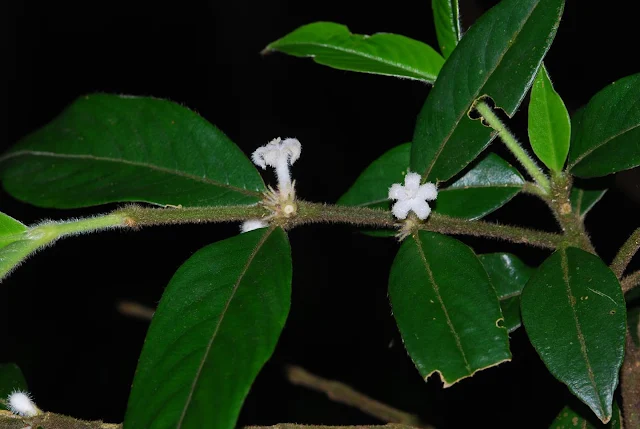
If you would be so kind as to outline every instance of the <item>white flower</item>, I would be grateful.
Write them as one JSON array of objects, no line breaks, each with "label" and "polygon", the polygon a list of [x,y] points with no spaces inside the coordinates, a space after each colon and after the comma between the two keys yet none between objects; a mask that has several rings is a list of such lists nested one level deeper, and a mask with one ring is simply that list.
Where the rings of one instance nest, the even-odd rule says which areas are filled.
[{"label": "white flower", "polygon": [[259,219],[251,219],[242,223],[242,224],[240,228],[242,233],[248,232],[253,230],[267,227],[268,225],[267,223]]},{"label": "white flower", "polygon": [[283,141],[278,137],[266,145],[255,150],[252,155],[252,161],[257,165],[264,169],[268,166],[275,168],[278,181],[278,188],[282,196],[293,195],[293,187],[289,170],[289,166],[294,164],[301,154],[301,144],[296,138],[287,138]]},{"label": "white flower", "polygon": [[429,216],[431,209],[427,202],[437,198],[437,187],[432,183],[427,183],[420,185],[421,178],[420,174],[408,172],[405,177],[405,185],[397,184],[393,184],[389,190],[389,199],[398,201],[392,206],[392,212],[395,217],[399,219],[406,219],[409,211],[413,211],[419,219],[424,220]]},{"label": "white flower", "polygon": [[9,395],[7,399],[7,406],[9,410],[14,414],[25,417],[33,417],[41,413],[39,409],[38,409],[28,393],[26,392],[16,390]]}]

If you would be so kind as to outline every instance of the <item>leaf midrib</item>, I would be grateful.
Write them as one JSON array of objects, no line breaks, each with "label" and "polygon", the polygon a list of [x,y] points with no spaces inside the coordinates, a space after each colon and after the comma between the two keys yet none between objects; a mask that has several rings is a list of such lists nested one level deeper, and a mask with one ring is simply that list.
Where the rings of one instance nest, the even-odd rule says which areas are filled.
[{"label": "leaf midrib", "polygon": [[249,256],[247,262],[241,271],[229,297],[221,313],[212,336],[208,343],[195,376],[181,415],[180,419],[177,424],[176,429],[181,429],[193,396],[198,384],[202,370],[221,326],[227,311],[234,298],[239,286],[257,254],[276,227],[275,226],[268,229],[256,245]]},{"label": "leaf midrib", "polygon": [[145,168],[167,174],[174,175],[179,177],[214,186],[227,189],[247,195],[259,197],[260,193],[213,180],[205,177],[200,177],[177,170],[175,170],[153,164],[128,160],[119,158],[102,157],[86,154],[68,154],[40,151],[32,151],[24,150],[10,153],[5,156],[0,158],[0,163],[12,158],[23,156],[37,156],[68,159],[72,159],[89,160],[101,162],[119,163],[131,166]]},{"label": "leaf midrib", "polygon": [[[407,79],[421,80],[431,83],[435,82],[437,76],[433,76],[422,71],[408,66],[405,66],[401,63],[395,63],[391,61],[362,52],[340,47],[336,45],[330,45],[325,43],[309,42],[287,42],[286,45],[297,46],[315,46],[334,50],[339,52],[351,54],[360,57],[365,58],[374,62],[378,62],[404,71],[408,71],[424,77],[426,79],[420,79],[415,77],[402,75],[402,77],[409,78]],[[318,57],[317,53],[304,56],[315,58],[314,59]],[[369,37],[371,38],[379,34],[385,34],[383,33],[378,33]],[[348,37],[353,37],[354,33],[350,33]],[[279,49],[276,47],[271,47],[268,49]],[[385,74],[379,72],[374,73]]]},{"label": "leaf midrib", "polygon": [[529,14],[521,21],[520,29],[515,33],[512,39],[513,43],[507,45],[506,49],[501,54],[499,59],[496,64],[492,69],[490,73],[487,73],[485,80],[478,88],[470,102],[466,103],[466,108],[462,110],[460,114],[455,121],[453,126],[440,145],[431,163],[423,175],[423,178],[428,177],[445,146],[453,134],[461,120],[468,111],[473,103],[477,100],[480,93],[503,60],[506,54],[516,42],[516,40],[529,19],[539,5],[540,0],[535,5],[531,10]]},{"label": "leaf midrib", "polygon": [[640,122],[633,125],[615,134],[604,140],[599,144],[586,151],[580,156],[573,161],[572,163],[567,166],[567,170],[570,170],[586,157],[603,146],[607,144],[611,141],[627,133],[632,131],[636,128],[640,127]]}]

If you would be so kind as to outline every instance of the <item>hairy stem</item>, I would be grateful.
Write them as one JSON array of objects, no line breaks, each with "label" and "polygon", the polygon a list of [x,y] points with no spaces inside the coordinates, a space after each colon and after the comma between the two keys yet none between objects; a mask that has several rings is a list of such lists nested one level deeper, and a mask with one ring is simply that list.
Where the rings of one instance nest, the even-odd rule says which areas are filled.
[{"label": "hairy stem", "polygon": [[625,293],[640,285],[640,270],[638,270],[622,278],[621,282],[621,286],[624,294]]},{"label": "hairy stem", "polygon": [[640,350],[634,344],[630,334],[627,332],[625,359],[624,360],[621,372],[621,384],[624,426],[626,428],[640,428]]},{"label": "hairy stem", "polygon": [[630,236],[620,249],[611,264],[611,268],[618,278],[621,279],[625,270],[640,247],[640,228],[637,228]]},{"label": "hairy stem", "polygon": [[487,124],[497,132],[499,137],[513,154],[527,172],[536,182],[545,193],[550,193],[550,183],[548,178],[535,162],[522,147],[514,136],[494,112],[490,106],[485,102],[481,100],[475,104],[475,108]]}]

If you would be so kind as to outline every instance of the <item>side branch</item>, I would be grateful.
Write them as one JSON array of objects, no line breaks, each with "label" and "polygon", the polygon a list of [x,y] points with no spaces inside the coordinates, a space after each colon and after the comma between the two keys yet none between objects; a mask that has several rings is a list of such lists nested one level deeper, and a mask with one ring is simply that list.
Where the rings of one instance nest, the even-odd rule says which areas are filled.
[{"label": "side branch", "polygon": [[625,270],[640,247],[640,228],[637,228],[630,236],[620,249],[611,264],[611,268],[618,278],[621,279]]},{"label": "side branch", "polygon": [[625,293],[631,290],[636,286],[640,285],[640,269],[624,277],[621,281],[621,285],[623,293]]}]

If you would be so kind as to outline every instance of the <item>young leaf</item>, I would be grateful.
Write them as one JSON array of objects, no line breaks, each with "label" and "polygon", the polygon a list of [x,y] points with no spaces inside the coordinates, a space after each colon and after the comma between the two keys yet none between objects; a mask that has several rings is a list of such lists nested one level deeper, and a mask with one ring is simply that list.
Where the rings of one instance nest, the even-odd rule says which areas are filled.
[{"label": "young leaf", "polygon": [[280,227],[252,231],[207,246],[197,252],[179,268],[166,289],[150,326],[136,372],[125,418],[124,429],[153,428],[202,428],[233,429],[243,401],[260,369],[272,354],[289,311],[292,273],[290,249],[286,235]]},{"label": "young leaf", "polygon": [[569,149],[571,134],[571,123],[568,112],[560,96],[555,90],[543,64],[539,69],[532,87],[528,116],[528,130],[530,142],[533,150],[539,159],[551,170],[558,172],[562,171]]},{"label": "young leaf", "polygon": [[346,26],[330,22],[317,22],[300,27],[284,37],[270,44],[263,50],[263,54],[273,51],[278,51],[299,57],[311,57],[320,64],[343,70],[385,75],[424,81],[430,83],[434,82],[444,62],[443,58],[431,47],[423,43],[404,36],[386,33],[377,33],[371,36],[352,34]]},{"label": "young leaf", "polygon": [[605,88],[591,99],[584,110],[569,151],[569,162],[567,168],[573,174],[580,177],[596,177],[603,176],[640,165],[640,96],[640,73],[620,79]]},{"label": "young leaf", "polygon": [[534,268],[528,266],[515,255],[508,253],[491,253],[477,256],[484,267],[495,289],[499,299],[504,319],[504,325],[509,332],[513,332],[522,325],[520,310],[520,295],[526,283],[535,270]]},{"label": "young leaf", "polygon": [[440,49],[444,57],[448,58],[451,53],[456,46],[461,37],[461,30],[459,10],[458,0],[432,0],[432,6],[437,37]]},{"label": "young leaf", "polygon": [[473,120],[468,116],[474,102],[482,96],[489,96],[509,115],[513,115],[532,82],[534,76],[556,33],[564,4],[564,0],[503,0],[483,16],[469,29],[443,67],[419,115],[415,129],[411,157],[411,170],[420,173],[426,181],[444,181],[451,178],[469,163],[488,145],[495,135],[488,127],[483,126],[479,120]]},{"label": "young leaf", "polygon": [[592,416],[586,416],[583,412],[578,412],[568,405],[561,411],[551,425],[549,429],[622,429],[622,415],[618,406],[614,401],[613,408],[613,416],[609,423],[605,425],[590,418]]},{"label": "young leaf", "polygon": [[17,390],[24,391],[28,391],[27,383],[19,367],[13,363],[9,363],[5,364],[0,364],[0,410],[8,410],[4,402],[11,393]]},{"label": "young leaf", "polygon": [[570,199],[573,211],[580,217],[584,218],[586,215],[604,195],[607,191],[607,189],[582,189],[574,184],[570,193]]},{"label": "young leaf", "polygon": [[5,214],[0,212],[0,249],[1,249],[9,244],[22,238],[22,233],[24,233],[28,228],[23,224],[11,217]]},{"label": "young leaf", "polygon": [[600,420],[606,423],[611,419],[613,395],[618,383],[618,373],[623,359],[626,327],[625,303],[618,280],[600,258],[577,248],[558,249],[543,263],[525,286],[521,298],[522,319],[531,342],[551,373],[568,387],[572,393],[590,407]]},{"label": "young leaf", "polygon": [[41,246],[47,244],[49,240],[45,237],[42,239],[22,239],[14,241],[5,246],[0,249],[0,282],[18,266],[30,255]]},{"label": "young leaf", "polygon": [[[448,187],[438,190],[438,197],[435,203],[434,211],[445,215],[467,219],[477,219],[494,211],[506,203],[521,190],[524,181],[517,171],[497,155],[490,153],[463,176]],[[402,183],[408,168],[411,144],[407,143],[389,150],[371,164],[358,178],[348,191],[338,200],[337,205],[360,206],[389,209],[388,188],[394,183]]]},{"label": "young leaf", "polygon": [[392,265],[389,283],[389,294],[393,311],[406,348],[421,375],[426,379],[436,372],[447,387],[482,370],[510,360],[507,330],[499,325],[503,318],[497,297],[484,269],[471,249],[457,240],[440,234],[423,231],[418,232],[403,243]]},{"label": "young leaf", "polygon": [[259,192],[265,189],[262,179],[248,158],[219,130],[197,114],[177,104],[159,99],[101,94],[95,94],[79,98],[48,125],[25,138],[0,158],[0,177],[6,190],[16,198],[43,207],[72,208],[124,201],[138,201],[161,204],[201,206],[214,205],[249,204],[259,201]]}]

